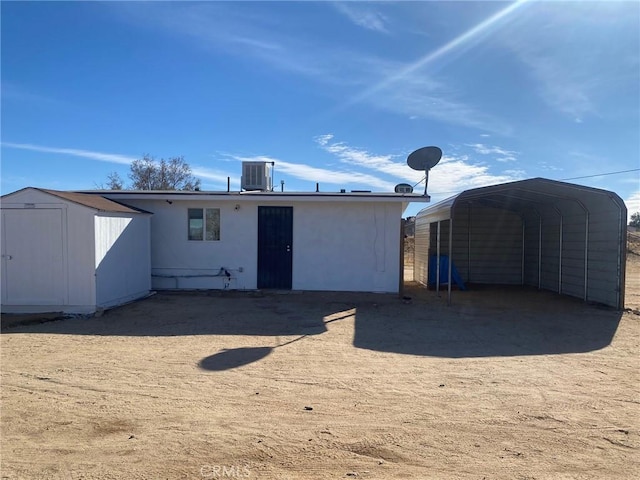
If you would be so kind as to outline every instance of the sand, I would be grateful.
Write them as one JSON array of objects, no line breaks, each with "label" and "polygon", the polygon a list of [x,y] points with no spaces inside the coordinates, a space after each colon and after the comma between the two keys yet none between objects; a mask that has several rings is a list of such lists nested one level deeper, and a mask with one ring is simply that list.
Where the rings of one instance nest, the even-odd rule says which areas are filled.
[{"label": "sand", "polygon": [[449,308],[444,298],[409,283],[406,302],[392,295],[332,293],[163,293],[94,318],[75,318],[7,328],[1,337],[2,409],[1,479],[205,479],[228,478],[271,479],[614,479],[635,478],[639,469],[639,425],[640,255],[629,254],[627,276],[627,311],[620,312],[533,290],[488,288],[457,294]]}]

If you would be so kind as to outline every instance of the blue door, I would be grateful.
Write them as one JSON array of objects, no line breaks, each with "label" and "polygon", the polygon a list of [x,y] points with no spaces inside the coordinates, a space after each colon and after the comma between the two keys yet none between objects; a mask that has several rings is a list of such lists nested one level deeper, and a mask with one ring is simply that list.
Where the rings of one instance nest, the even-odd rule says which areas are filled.
[{"label": "blue door", "polygon": [[292,289],[293,207],[258,206],[258,274],[257,285],[259,289]]}]

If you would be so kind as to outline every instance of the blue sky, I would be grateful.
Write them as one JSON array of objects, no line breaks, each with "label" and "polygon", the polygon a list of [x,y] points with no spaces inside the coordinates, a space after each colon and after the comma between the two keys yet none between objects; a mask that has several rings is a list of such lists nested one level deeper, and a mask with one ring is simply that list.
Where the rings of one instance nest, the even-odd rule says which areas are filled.
[{"label": "blue sky", "polygon": [[[275,185],[284,179],[286,191],[313,191],[318,181],[322,191],[337,191],[341,188],[392,191],[395,183],[417,183],[423,176],[405,166],[408,153],[425,145],[437,145],[445,152],[442,161],[431,172],[428,190],[434,202],[469,188],[534,177],[570,180],[575,183],[612,190],[623,198],[632,212],[640,209],[640,3],[636,2],[426,2],[103,2],[1,2],[2,49],[1,188],[3,194],[28,186],[62,189],[96,189],[113,170],[126,179],[130,162],[146,153],[159,158],[183,155],[201,181],[203,190],[225,190],[227,175],[238,190],[241,160],[275,160]],[[413,204],[405,214],[414,214],[425,204]]]}]

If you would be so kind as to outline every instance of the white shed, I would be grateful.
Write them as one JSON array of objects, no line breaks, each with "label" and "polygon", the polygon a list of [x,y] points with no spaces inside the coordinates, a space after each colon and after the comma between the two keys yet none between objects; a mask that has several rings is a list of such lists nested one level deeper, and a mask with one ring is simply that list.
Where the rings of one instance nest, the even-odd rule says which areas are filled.
[{"label": "white shed", "polygon": [[621,197],[609,191],[540,178],[519,181],[469,190],[422,210],[416,217],[414,277],[418,282],[438,287],[446,283],[450,302],[452,283],[461,283],[528,285],[620,309],[624,308],[627,209]]},{"label": "white shed", "polygon": [[2,281],[1,296],[3,312],[18,313],[52,312],[91,313],[98,309],[120,304],[147,295],[150,290],[150,213],[95,195],[39,189],[29,187],[2,197]]},{"label": "white shed", "polygon": [[279,192],[263,191],[217,192],[103,191],[94,193],[154,213],[151,222],[151,264],[152,286],[156,289],[251,289],[398,292],[403,282],[401,222],[402,214],[410,201],[426,202],[429,198],[418,194],[355,192],[332,193],[324,192]]}]

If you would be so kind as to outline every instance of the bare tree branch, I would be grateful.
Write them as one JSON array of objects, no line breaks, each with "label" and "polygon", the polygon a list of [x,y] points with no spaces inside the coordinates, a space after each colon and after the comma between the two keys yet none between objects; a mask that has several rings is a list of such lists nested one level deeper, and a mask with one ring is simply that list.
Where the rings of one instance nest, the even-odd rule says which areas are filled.
[{"label": "bare tree branch", "polygon": [[[129,177],[132,183],[128,189],[139,190],[180,190],[191,191],[200,189],[200,180],[193,176],[191,168],[185,161],[183,156],[169,158],[169,160],[161,159],[157,162],[153,156],[146,154],[142,158],[134,161],[130,167]],[[112,175],[109,176],[109,185],[120,185],[119,190],[123,188],[122,181],[119,176],[114,180],[120,180],[120,184],[116,181],[112,181]]]}]

